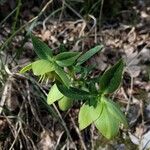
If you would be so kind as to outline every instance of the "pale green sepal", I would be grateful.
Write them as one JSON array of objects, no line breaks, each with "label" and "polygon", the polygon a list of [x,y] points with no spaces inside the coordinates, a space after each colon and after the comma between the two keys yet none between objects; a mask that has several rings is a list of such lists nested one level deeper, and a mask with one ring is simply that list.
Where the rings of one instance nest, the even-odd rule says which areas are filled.
[{"label": "pale green sepal", "polygon": [[32,63],[29,64],[22,68],[22,69],[18,72],[22,74],[32,69]]}]

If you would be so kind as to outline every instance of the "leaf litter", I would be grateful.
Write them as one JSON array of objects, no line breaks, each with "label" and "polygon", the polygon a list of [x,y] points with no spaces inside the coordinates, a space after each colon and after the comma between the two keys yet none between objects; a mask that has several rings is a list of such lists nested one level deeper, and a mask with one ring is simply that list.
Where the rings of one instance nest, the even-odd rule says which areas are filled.
[{"label": "leaf litter", "polygon": [[[84,20],[66,21],[58,22],[57,20],[47,21],[44,28],[37,25],[33,32],[57,52],[61,42],[62,43],[67,44],[67,48],[70,50],[74,49],[75,50],[85,51],[95,45],[95,36],[98,43],[102,43],[106,46],[101,53],[95,55],[86,65],[90,66],[95,64],[95,72],[101,73],[109,66],[113,64],[121,57],[123,57],[127,65],[123,84],[124,92],[117,91],[114,97],[117,98],[119,103],[122,104],[122,109],[124,110],[128,103],[129,97],[131,100],[131,105],[127,114],[129,117],[130,131],[123,133],[130,138],[130,142],[144,149],[148,149],[150,146],[149,142],[150,138],[150,123],[148,119],[149,118],[150,92],[150,73],[148,72],[150,64],[150,41],[149,14],[144,10],[140,12],[141,22],[136,25],[129,25],[121,24],[121,22],[117,28],[110,27],[105,27],[102,31],[95,34],[94,29],[91,33],[88,22],[85,24]],[[42,109],[37,103],[35,99],[39,93],[34,92],[32,85],[29,80],[29,87],[25,82],[27,79],[16,74],[19,67],[18,65],[15,69],[11,69],[13,79],[11,82],[14,88],[6,89],[9,100],[6,96],[6,102],[4,105],[7,111],[2,113],[2,118],[0,118],[0,124],[2,124],[0,129],[1,133],[8,129],[11,134],[18,137],[23,141],[30,143],[26,149],[31,149],[36,146],[40,149],[54,148],[54,144],[58,143],[62,144],[62,148],[67,142],[63,139],[67,138],[65,134],[59,135],[63,131],[62,127],[54,117],[49,115],[45,110],[38,111]],[[23,64],[26,60],[35,58],[34,53],[33,55],[31,40],[25,42],[24,48],[27,50],[29,46],[29,50],[24,52],[18,64]],[[110,149],[110,146],[120,148],[127,149],[125,142],[126,139],[122,135],[122,141],[118,140],[118,143],[104,142],[106,149]],[[22,34],[16,36],[13,40],[10,48],[7,52],[8,56],[12,57],[11,47],[14,51],[14,49],[20,46],[18,45],[22,40]],[[1,40],[1,45],[10,32],[10,26],[7,24],[2,32],[0,36]],[[7,141],[0,142],[0,145],[5,145],[7,150],[9,144],[11,147],[12,138],[6,133],[4,139]],[[68,125],[68,127],[75,143],[79,142],[78,134],[75,137],[75,132],[72,125]],[[25,123],[10,117],[9,112],[17,114],[20,118],[25,115]],[[75,106],[70,112],[75,120],[77,120],[76,115],[79,109]],[[97,135],[95,130],[92,132],[95,143],[103,138]],[[85,142],[89,142],[90,137],[86,131],[82,133]],[[71,120],[66,118],[68,114],[61,114],[64,120],[70,124]],[[14,61],[12,65],[11,63],[12,59],[8,59],[6,64],[10,64],[12,68],[17,65]],[[131,90],[131,78],[133,78],[133,84]],[[26,90],[31,90],[26,96]],[[38,140],[30,139],[32,137],[36,137]],[[59,133],[55,135],[48,132]],[[42,87],[46,91],[48,87]],[[16,101],[14,105],[11,101]],[[87,38],[81,38],[87,35]],[[18,93],[18,91],[22,91],[22,93]],[[33,103],[29,103],[31,99]],[[16,127],[20,126],[20,130]],[[36,131],[33,127],[37,127]],[[7,88],[7,81],[5,85]],[[42,117],[44,113],[46,116]],[[56,140],[60,137],[59,141]],[[9,81],[9,78],[5,80]],[[49,146],[48,143],[52,143]]]}]

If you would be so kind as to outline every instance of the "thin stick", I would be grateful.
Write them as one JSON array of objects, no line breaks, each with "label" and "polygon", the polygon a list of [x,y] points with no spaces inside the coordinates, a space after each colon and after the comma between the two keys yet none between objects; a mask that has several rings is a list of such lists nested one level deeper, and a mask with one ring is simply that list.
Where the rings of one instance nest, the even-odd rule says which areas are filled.
[{"label": "thin stick", "polygon": [[62,8],[60,8],[50,14],[49,16],[45,18],[43,22],[42,23],[44,32],[46,29],[46,24],[45,26],[46,23],[51,17],[52,16],[62,10]]},{"label": "thin stick", "polygon": [[78,134],[81,144],[81,145],[84,150],[88,150],[87,149],[83,140],[82,135],[81,137],[81,132],[80,132],[78,127],[76,126],[75,122],[72,117],[70,113],[69,115],[70,117],[72,122],[75,129]]},{"label": "thin stick", "polygon": [[91,137],[91,150],[94,150],[94,141],[93,143],[94,135],[94,129],[95,129],[93,124],[92,124],[90,129]]},{"label": "thin stick", "polygon": [[13,12],[10,12],[0,23],[0,27],[13,13],[17,10],[17,6],[16,8],[11,11]]},{"label": "thin stick", "polygon": [[80,18],[84,20],[82,16],[76,11],[68,4],[64,1],[64,5],[65,5],[73,12]]},{"label": "thin stick", "polygon": [[17,140],[22,127],[21,126],[21,122],[19,120],[19,124],[18,122],[19,125],[19,128],[15,136],[15,138],[10,147],[9,150],[12,150]]},{"label": "thin stick", "polygon": [[102,13],[103,9],[104,0],[101,0],[100,12],[99,17],[99,30],[101,26],[102,17]]},{"label": "thin stick", "polygon": [[62,9],[60,14],[58,23],[60,23],[61,22],[64,11],[65,7],[65,3],[64,5],[65,0],[62,0]]}]

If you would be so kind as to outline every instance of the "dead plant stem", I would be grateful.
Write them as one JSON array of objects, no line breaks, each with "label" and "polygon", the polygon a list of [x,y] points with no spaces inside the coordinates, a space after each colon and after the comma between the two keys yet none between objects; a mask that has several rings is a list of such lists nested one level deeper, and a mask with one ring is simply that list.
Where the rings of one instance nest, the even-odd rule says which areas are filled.
[{"label": "dead plant stem", "polygon": [[81,132],[80,132],[78,127],[76,125],[74,120],[71,115],[70,113],[69,115],[70,117],[74,127],[79,137],[81,144],[81,145],[83,149],[83,150],[87,150],[87,149],[83,140],[82,135],[81,137]]},{"label": "dead plant stem", "polygon": [[101,29],[102,16],[103,8],[104,0],[101,0],[100,10],[99,19],[99,29]]}]

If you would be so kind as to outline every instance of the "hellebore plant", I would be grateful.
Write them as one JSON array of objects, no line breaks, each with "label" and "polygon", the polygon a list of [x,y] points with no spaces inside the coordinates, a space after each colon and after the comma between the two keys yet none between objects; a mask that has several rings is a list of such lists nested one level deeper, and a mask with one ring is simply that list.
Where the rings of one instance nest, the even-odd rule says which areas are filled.
[{"label": "hellebore plant", "polygon": [[[53,84],[48,94],[47,99],[47,103],[50,105],[57,101],[58,101],[58,105],[61,110],[65,111],[72,107],[75,101],[83,101],[83,104],[80,109],[78,119],[80,131],[84,129],[93,123],[100,132],[104,136],[109,139],[113,138],[118,134],[120,125],[122,124],[127,128],[127,123],[126,119],[124,115],[117,104],[111,100],[108,96],[117,90],[121,83],[123,74],[124,67],[124,63],[122,59],[121,59],[114,65],[105,71],[100,77],[90,78],[89,73],[92,70],[81,65],[84,63],[96,53],[102,50],[103,46],[99,45],[95,47],[84,53],[76,52],[62,52],[56,55],[53,55],[52,50],[45,43],[41,41],[35,36],[31,35],[32,41],[34,48],[35,52],[40,59],[24,67],[19,73],[23,73],[29,70],[33,71],[34,75],[39,76],[41,82],[46,79],[53,81]],[[96,88],[96,84],[98,84],[100,88]]]}]

